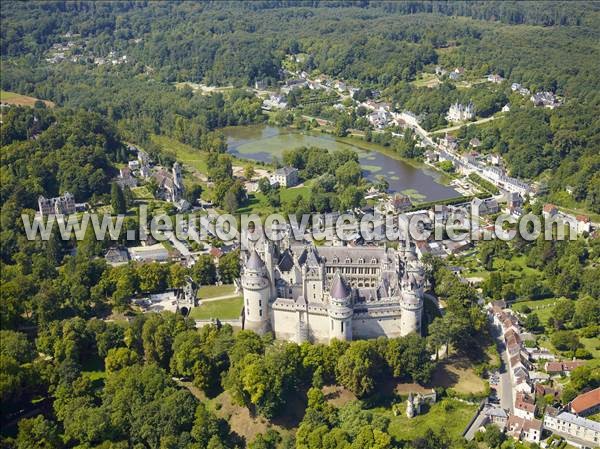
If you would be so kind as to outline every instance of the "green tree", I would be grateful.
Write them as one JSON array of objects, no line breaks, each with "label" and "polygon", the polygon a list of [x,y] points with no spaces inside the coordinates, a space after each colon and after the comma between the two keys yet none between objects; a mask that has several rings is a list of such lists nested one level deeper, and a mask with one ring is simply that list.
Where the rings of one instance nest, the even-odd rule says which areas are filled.
[{"label": "green tree", "polygon": [[336,368],[336,378],[339,383],[351,391],[359,397],[364,397],[369,395],[374,391],[376,378],[380,371],[381,363],[372,343],[368,341],[354,341],[350,346],[338,360]]},{"label": "green tree", "polygon": [[105,368],[107,373],[110,374],[126,367],[131,366],[138,363],[139,359],[137,353],[129,349],[125,348],[114,348],[109,350],[106,356],[105,361]]},{"label": "green tree", "polygon": [[239,250],[235,250],[225,254],[220,258],[219,263],[218,270],[219,276],[222,282],[228,284],[233,283],[235,279],[239,278],[240,272],[240,255]]},{"label": "green tree", "polygon": [[120,186],[116,183],[112,183],[111,188],[111,206],[114,214],[125,214],[127,211],[127,207],[124,194]]},{"label": "green tree", "polygon": [[199,257],[194,265],[193,265],[191,270],[194,281],[202,285],[211,285],[215,283],[217,278],[217,269],[210,255],[204,254]]},{"label": "green tree", "polygon": [[34,418],[29,418],[21,419],[18,424],[18,434],[16,440],[16,445],[17,449],[57,449],[63,447],[57,427],[53,422],[46,419],[40,414]]}]

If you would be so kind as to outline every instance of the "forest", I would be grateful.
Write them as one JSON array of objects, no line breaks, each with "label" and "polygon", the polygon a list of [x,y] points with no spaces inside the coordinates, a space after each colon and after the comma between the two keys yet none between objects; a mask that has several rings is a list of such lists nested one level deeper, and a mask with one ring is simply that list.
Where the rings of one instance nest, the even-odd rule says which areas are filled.
[{"label": "forest", "polygon": [[[201,82],[207,85],[246,87],[259,81],[275,87],[282,78],[282,64],[288,55],[304,55],[296,69],[338,77],[367,89],[377,89],[394,101],[399,110],[407,109],[423,116],[423,126],[432,128],[440,125],[451,102],[472,100],[483,118],[503,106],[506,100],[519,105],[498,124],[498,137],[491,148],[504,154],[512,175],[541,180],[549,186],[552,200],[567,205],[574,202],[595,212],[600,211],[598,168],[600,85],[598,76],[600,12],[596,3],[481,2],[369,2],[267,1],[241,5],[230,3],[158,3],[121,2],[117,4],[48,2],[23,8],[13,1],[2,10],[2,89],[55,101],[59,105],[99,112],[117,126],[128,140],[147,145],[151,134],[166,134],[202,150],[222,145],[213,131],[221,126],[263,122],[259,99],[244,91],[200,96],[188,88],[176,88],[173,82]],[[464,67],[471,77],[482,77],[495,72],[534,91],[549,90],[565,98],[565,105],[555,110],[534,111],[508,91],[494,93],[481,88],[457,89],[446,82],[436,88],[416,87],[411,83],[422,71],[431,71],[436,64],[447,68]],[[75,41],[78,62],[47,63],[44,59],[52,45],[70,40]],[[128,55],[127,64],[97,66],[94,57],[105,57],[110,51]],[[346,119],[342,127],[365,125],[358,116],[353,124]],[[564,185],[573,186],[573,198],[564,197]]]}]

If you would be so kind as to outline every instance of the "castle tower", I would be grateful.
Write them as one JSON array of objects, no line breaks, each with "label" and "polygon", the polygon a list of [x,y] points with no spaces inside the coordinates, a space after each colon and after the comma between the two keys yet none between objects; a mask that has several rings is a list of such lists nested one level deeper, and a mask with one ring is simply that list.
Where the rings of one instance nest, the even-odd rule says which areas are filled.
[{"label": "castle tower", "polygon": [[181,165],[177,162],[175,162],[172,169],[173,179],[174,184],[178,189],[183,190],[183,183],[181,169]]},{"label": "castle tower", "polygon": [[245,323],[244,328],[263,334],[269,330],[269,301],[271,288],[266,265],[254,248],[242,269],[241,282],[243,291],[244,303]]},{"label": "castle tower", "polygon": [[400,331],[402,336],[406,335],[413,332],[420,334],[421,330],[421,320],[423,308],[423,300],[416,280],[414,274],[405,272],[402,282],[402,294],[400,303],[402,311],[401,318],[401,327]]},{"label": "castle tower", "polygon": [[339,340],[352,340],[352,317],[353,313],[351,301],[351,290],[344,281],[337,270],[333,278],[330,293],[330,299],[328,309],[330,321],[329,339],[337,338]]},{"label": "castle tower", "polygon": [[275,299],[277,295],[276,287],[275,282],[275,245],[269,239],[265,239],[264,248],[264,252],[265,266],[270,285],[269,292],[269,300]]},{"label": "castle tower", "polygon": [[184,190],[184,186],[182,177],[181,166],[178,162],[175,162],[172,169],[173,181],[172,201],[175,202],[180,200],[183,194]]}]

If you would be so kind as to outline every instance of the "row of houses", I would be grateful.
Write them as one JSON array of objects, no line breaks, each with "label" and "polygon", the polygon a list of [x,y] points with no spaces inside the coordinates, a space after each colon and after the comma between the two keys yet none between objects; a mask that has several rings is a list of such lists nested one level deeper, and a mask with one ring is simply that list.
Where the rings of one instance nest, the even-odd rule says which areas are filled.
[{"label": "row of houses", "polygon": [[[511,383],[515,398],[513,413],[504,413],[506,417],[504,422],[503,413],[496,411],[488,420],[505,429],[506,433],[516,439],[533,443],[540,443],[544,430],[562,437],[570,444],[580,448],[595,448],[600,442],[600,423],[583,418],[600,410],[600,388],[584,393],[576,398],[564,408],[546,407],[542,421],[536,418],[535,394],[545,395],[550,394],[558,400],[559,392],[542,383],[553,377],[569,375],[571,371],[583,365],[585,361],[553,361],[554,356],[546,351],[535,348],[525,348],[524,343],[526,335],[522,333],[518,318],[508,309],[503,301],[495,301],[490,304],[489,312],[495,325],[502,333],[509,361],[508,368],[511,378]],[[535,372],[535,362],[549,359],[544,365],[546,373]]]},{"label": "row of houses", "polygon": [[578,234],[585,232],[590,233],[592,230],[592,223],[590,217],[582,214],[574,215],[564,213],[560,211],[556,205],[548,203],[543,206],[542,213],[546,220],[555,220],[560,223],[567,225],[575,232]]}]

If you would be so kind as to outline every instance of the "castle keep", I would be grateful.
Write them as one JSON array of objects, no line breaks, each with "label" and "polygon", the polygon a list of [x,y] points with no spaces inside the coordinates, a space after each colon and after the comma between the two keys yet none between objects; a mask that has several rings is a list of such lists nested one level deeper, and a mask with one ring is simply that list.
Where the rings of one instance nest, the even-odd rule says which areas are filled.
[{"label": "castle keep", "polygon": [[290,240],[285,239],[279,242],[261,242],[242,254],[241,284],[244,298],[244,328],[261,333],[272,331],[277,338],[296,341],[327,342],[331,339],[350,340],[358,338],[395,337],[406,335],[412,332],[420,333],[423,304],[423,268],[410,244],[397,250],[384,247],[366,246],[359,247],[337,246],[316,247],[309,244],[290,244]]}]

